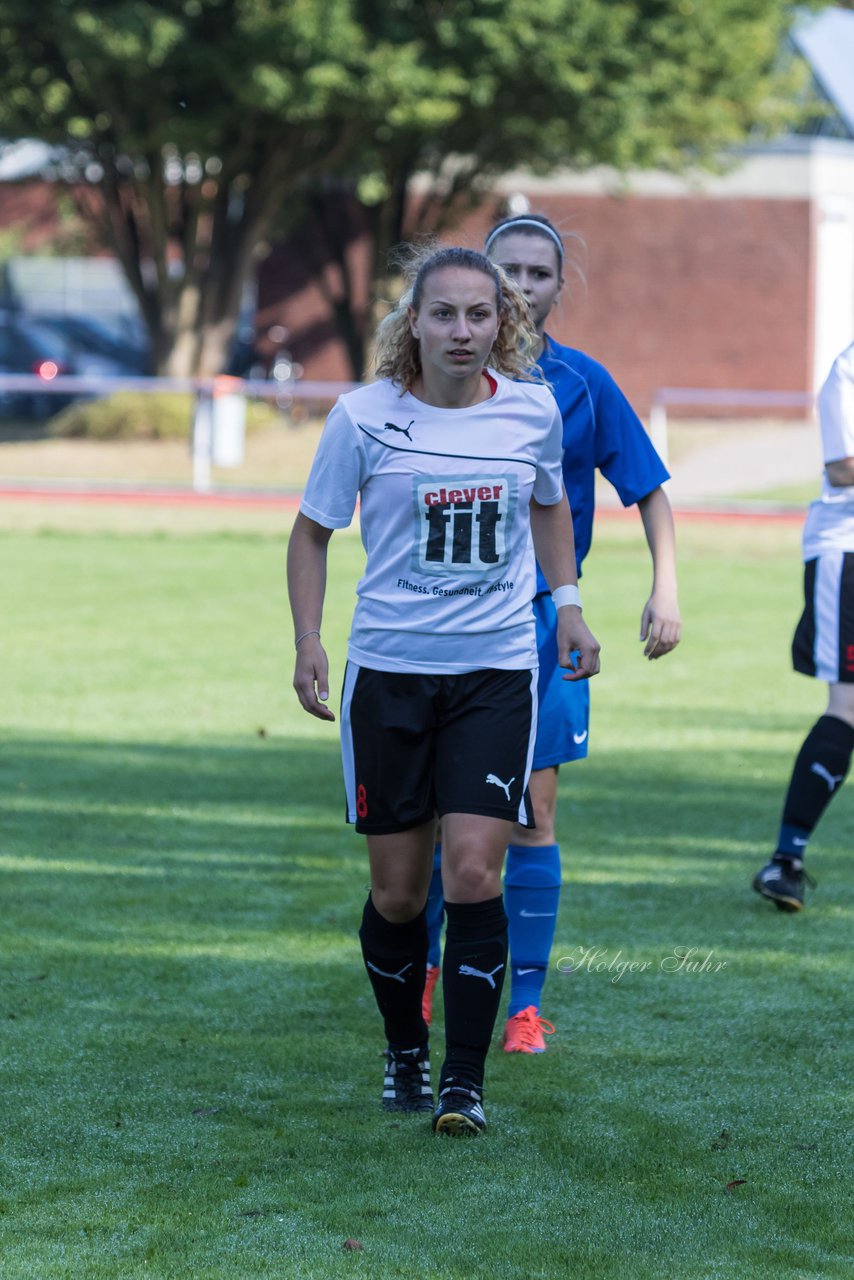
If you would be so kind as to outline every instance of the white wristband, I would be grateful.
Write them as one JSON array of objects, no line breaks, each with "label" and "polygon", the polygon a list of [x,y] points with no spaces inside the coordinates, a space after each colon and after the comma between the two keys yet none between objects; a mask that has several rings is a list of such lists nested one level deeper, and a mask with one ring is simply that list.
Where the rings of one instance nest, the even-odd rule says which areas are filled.
[{"label": "white wristband", "polygon": [[573,584],[559,587],[551,593],[553,603],[556,609],[569,605],[573,605],[581,608],[581,604],[579,590],[577,585]]}]

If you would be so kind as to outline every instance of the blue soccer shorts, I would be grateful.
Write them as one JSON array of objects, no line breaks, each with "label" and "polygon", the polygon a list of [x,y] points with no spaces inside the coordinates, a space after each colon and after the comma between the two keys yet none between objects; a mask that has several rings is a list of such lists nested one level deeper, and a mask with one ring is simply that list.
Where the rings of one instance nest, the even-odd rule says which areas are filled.
[{"label": "blue soccer shorts", "polygon": [[588,755],[590,697],[588,680],[573,682],[563,680],[564,668],[559,667],[556,637],[557,615],[549,592],[536,595],[533,604],[536,622],[539,663],[538,696],[538,723],[533,762],[534,771],[584,758]]}]

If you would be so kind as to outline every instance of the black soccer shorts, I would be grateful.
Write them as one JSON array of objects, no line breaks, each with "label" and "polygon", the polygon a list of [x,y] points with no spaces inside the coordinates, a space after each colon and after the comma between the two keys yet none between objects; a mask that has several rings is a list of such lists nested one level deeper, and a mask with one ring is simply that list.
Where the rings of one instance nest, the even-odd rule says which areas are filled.
[{"label": "black soccer shorts", "polygon": [[536,732],[536,670],[480,670],[454,675],[381,672],[348,662],[342,695],[341,736],[348,820],[362,834],[390,834],[412,828],[449,813],[480,814],[534,826],[527,789]]},{"label": "black soccer shorts", "polygon": [[806,562],[804,568],[804,611],[797,625],[792,644],[792,659],[795,670],[830,683],[854,683],[854,553],[839,551],[827,553]]}]

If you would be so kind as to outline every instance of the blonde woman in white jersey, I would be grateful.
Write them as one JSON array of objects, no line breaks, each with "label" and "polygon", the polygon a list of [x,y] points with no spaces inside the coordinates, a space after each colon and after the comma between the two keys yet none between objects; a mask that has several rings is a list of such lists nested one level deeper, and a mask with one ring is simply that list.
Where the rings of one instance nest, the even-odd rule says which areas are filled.
[{"label": "blonde woman in white jersey", "polygon": [[854,342],[837,357],[819,396],[818,407],[825,466],[821,498],[810,505],[803,536],[805,606],[791,646],[794,669],[828,683],[828,708],[811,729],[796,758],[787,793],[774,857],[754,877],[753,888],[785,912],[803,910],[805,882],[813,884],[803,864],[808,841],[824,810],[841,787],[849,769],[854,745]]},{"label": "blonde woman in white jersey", "polygon": [[[358,499],[367,560],[351,631],[342,699],[341,736],[349,819],[367,839],[372,887],[359,929],[363,956],[388,1041],[382,1106],[389,1111],[433,1112],[434,1133],[472,1136],[484,1131],[483,1077],[507,960],[507,928],[499,879],[513,821],[530,822],[527,791],[536,722],[536,640],[531,602],[536,588],[534,550],[556,599],[559,655],[568,680],[585,679],[599,670],[599,646],[583,620],[578,596],[571,516],[561,476],[561,417],[548,387],[527,375],[535,339],[522,293],[491,263],[474,250],[438,249],[422,259],[411,287],[379,329],[377,355],[378,381],[341,397],[329,415],[289,544],[288,573],[297,653],[294,686],[306,712],[330,721],[328,663],[320,637],[328,542],[333,529],[349,525]],[[424,909],[432,871],[435,818],[442,819],[447,930],[443,970],[446,1046],[434,1112],[426,1029],[421,1012],[428,943]]]}]

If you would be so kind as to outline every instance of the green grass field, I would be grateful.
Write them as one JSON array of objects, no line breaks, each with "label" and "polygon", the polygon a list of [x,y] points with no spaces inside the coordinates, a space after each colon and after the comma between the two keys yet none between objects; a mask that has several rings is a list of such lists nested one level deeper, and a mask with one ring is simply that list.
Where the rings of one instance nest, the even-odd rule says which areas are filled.
[{"label": "green grass field", "polygon": [[[648,576],[638,523],[603,519],[585,577],[585,612],[603,644],[603,674],[595,680],[591,759],[562,771],[560,817],[566,884],[544,1011],[560,1029],[542,1057],[490,1056],[487,1080],[488,1135],[475,1142],[433,1140],[427,1121],[380,1112],[381,1034],[354,935],[368,882],[361,840],[344,826],[336,733],[301,713],[290,688],[292,645],[284,598],[284,530],[140,527],[88,530],[48,510],[24,532],[0,532],[2,564],[2,972],[0,976],[0,1276],[5,1280],[238,1280],[259,1277],[473,1280],[850,1277],[852,983],[854,803],[845,792],[827,814],[810,852],[819,887],[801,917],[784,916],[750,892],[749,878],[771,849],[793,754],[823,704],[821,688],[790,673],[787,647],[800,596],[797,526],[688,522],[680,529],[684,644],[670,659],[645,664],[635,635]],[[361,548],[353,536],[334,539],[326,633],[338,688]],[[588,962],[569,976],[557,962],[583,948]],[[691,948],[694,969],[670,959]]]}]

